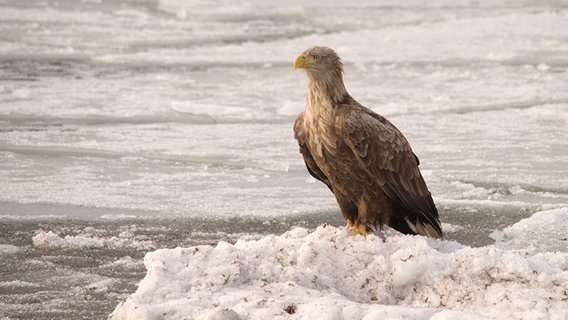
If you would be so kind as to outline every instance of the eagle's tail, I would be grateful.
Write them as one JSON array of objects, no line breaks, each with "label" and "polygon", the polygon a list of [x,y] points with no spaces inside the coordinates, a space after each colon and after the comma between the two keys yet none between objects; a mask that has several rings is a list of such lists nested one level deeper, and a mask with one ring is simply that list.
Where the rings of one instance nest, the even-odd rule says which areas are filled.
[{"label": "eagle's tail", "polygon": [[390,217],[389,226],[400,232],[405,234],[420,235],[436,239],[443,239],[443,234],[440,222],[435,215],[423,212],[416,214],[409,215],[406,213],[401,214],[397,212]]},{"label": "eagle's tail", "polygon": [[443,239],[443,235],[442,232],[441,227],[437,221],[433,223],[423,223],[420,219],[413,223],[408,220],[406,221],[409,226],[414,232],[418,234],[436,239]]}]

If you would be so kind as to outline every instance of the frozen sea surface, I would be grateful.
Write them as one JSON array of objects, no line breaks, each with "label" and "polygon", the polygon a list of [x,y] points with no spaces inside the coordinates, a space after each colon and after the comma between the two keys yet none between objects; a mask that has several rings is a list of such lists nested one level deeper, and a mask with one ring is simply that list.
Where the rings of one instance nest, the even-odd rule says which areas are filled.
[{"label": "frozen sea surface", "polygon": [[[558,261],[566,259],[568,187],[568,3],[559,0],[539,1],[362,1],[351,5],[340,1],[249,1],[245,4],[228,1],[137,0],[127,1],[0,1],[0,249],[0,319],[101,319],[132,293],[145,273],[143,255],[154,250],[244,240],[268,241],[295,227],[305,228],[308,235],[323,223],[341,227],[342,219],[330,192],[308,176],[292,134],[293,117],[303,109],[306,92],[306,76],[291,69],[295,55],[314,43],[334,47],[344,59],[347,90],[363,104],[388,117],[406,135],[421,161],[421,169],[440,211],[447,239],[475,248],[499,248],[504,256],[522,248],[531,255],[558,252]],[[414,240],[394,236],[402,246]]]}]

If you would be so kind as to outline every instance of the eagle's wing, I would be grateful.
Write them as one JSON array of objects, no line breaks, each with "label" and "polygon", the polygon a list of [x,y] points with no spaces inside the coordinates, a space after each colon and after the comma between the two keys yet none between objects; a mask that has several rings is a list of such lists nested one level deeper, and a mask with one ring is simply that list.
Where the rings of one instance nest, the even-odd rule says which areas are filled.
[{"label": "eagle's wing", "polygon": [[396,211],[395,216],[391,216],[390,226],[400,231],[410,228],[413,232],[438,238],[443,237],[437,211],[429,191],[418,167],[419,162],[403,134],[385,118],[364,107],[358,105],[342,109],[337,119],[336,126],[343,141],[352,151],[358,165],[372,176],[386,195],[405,210]]},{"label": "eagle's wing", "polygon": [[297,141],[298,141],[300,153],[302,154],[304,161],[309,173],[315,178],[320,181],[327,185],[329,189],[333,192],[333,189],[327,177],[318,166],[314,160],[306,142],[306,133],[303,120],[304,112],[301,112],[297,117],[294,124],[294,135]]}]

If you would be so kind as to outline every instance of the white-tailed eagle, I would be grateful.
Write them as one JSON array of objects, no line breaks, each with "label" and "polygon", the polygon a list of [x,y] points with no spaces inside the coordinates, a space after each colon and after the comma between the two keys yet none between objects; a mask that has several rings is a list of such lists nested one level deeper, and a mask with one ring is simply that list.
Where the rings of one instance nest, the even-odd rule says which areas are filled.
[{"label": "white-tailed eagle", "polygon": [[434,238],[442,238],[442,231],[437,210],[430,193],[418,167],[419,161],[403,134],[384,117],[361,105],[349,95],[343,82],[343,65],[337,53],[328,47],[313,46],[307,49],[294,60],[294,69],[303,68],[308,78],[308,92],[306,109],[295,119],[294,132],[309,173],[314,177],[327,185],[334,195],[348,227],[358,234],[366,235],[368,228],[375,229],[387,225],[405,234],[418,234]]}]

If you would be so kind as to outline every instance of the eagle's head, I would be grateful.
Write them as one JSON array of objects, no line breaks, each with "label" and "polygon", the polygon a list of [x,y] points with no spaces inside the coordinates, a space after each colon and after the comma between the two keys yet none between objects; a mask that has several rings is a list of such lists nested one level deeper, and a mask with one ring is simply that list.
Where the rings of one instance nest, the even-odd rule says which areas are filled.
[{"label": "eagle's head", "polygon": [[316,46],[312,46],[304,51],[304,52],[295,59],[294,64],[294,69],[303,68],[308,75],[318,75],[322,76],[326,73],[330,73],[334,75],[341,74],[343,69],[343,65],[340,58],[334,50],[328,47]]},{"label": "eagle's head", "polygon": [[294,60],[294,69],[300,68],[304,69],[308,78],[308,88],[309,96],[334,102],[343,101],[347,93],[343,81],[343,64],[340,58],[335,51],[328,47],[316,46],[312,46],[306,50]]}]

